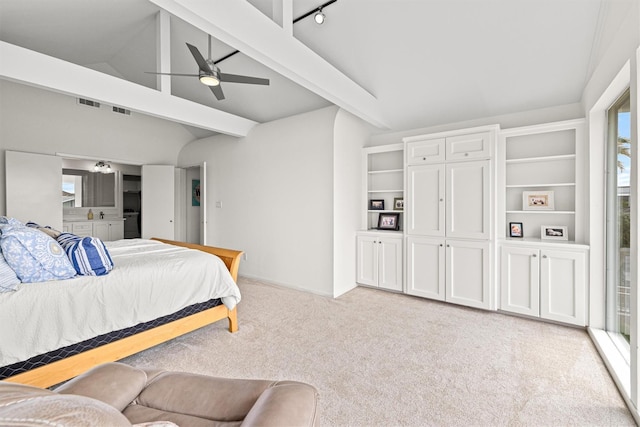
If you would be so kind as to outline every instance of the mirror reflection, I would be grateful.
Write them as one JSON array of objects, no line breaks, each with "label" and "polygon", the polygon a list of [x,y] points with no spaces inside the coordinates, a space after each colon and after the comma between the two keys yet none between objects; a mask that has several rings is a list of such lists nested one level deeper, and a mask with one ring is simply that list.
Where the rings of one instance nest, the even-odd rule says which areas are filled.
[{"label": "mirror reflection", "polygon": [[87,170],[71,169],[63,169],[62,190],[62,198],[63,208],[92,207],[115,207],[116,202],[115,193],[115,173],[110,173],[92,172]]}]

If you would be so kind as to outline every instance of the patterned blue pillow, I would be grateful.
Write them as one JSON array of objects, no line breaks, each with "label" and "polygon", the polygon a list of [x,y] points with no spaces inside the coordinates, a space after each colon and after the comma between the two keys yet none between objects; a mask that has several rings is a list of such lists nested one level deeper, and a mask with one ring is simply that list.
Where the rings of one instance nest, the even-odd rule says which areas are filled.
[{"label": "patterned blue pillow", "polygon": [[0,250],[0,293],[5,292],[15,291],[16,288],[20,281],[13,270],[6,261]]},{"label": "patterned blue pillow", "polygon": [[63,250],[55,240],[38,230],[24,226],[4,224],[0,227],[2,231],[0,242],[5,259],[20,280],[25,283],[67,279],[75,276],[76,272]]},{"label": "patterned blue pillow", "polygon": [[61,233],[57,240],[65,251],[76,271],[80,275],[99,276],[108,274],[113,268],[113,262],[104,244],[99,238],[93,237],[86,237],[82,238],[70,233]]}]

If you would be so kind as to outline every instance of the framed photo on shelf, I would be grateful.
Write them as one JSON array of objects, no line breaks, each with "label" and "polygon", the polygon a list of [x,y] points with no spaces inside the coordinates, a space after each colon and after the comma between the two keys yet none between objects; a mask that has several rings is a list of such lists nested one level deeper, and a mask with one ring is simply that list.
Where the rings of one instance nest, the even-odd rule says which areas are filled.
[{"label": "framed photo on shelf", "polygon": [[541,228],[541,239],[546,240],[568,240],[568,228],[565,226],[552,226],[554,225],[549,226],[543,225]]},{"label": "framed photo on shelf", "polygon": [[378,219],[378,230],[399,230],[399,213],[380,213]]},{"label": "framed photo on shelf", "polygon": [[369,210],[384,210],[384,200],[382,199],[371,199],[373,200],[369,200]]},{"label": "framed photo on shelf", "polygon": [[393,209],[402,211],[404,208],[404,199],[402,198],[394,198],[394,205]]},{"label": "framed photo on shelf", "polygon": [[554,210],[554,191],[523,191],[523,210]]},{"label": "framed photo on shelf", "polygon": [[523,223],[519,222],[510,222],[509,225],[509,237],[522,238],[523,236]]}]

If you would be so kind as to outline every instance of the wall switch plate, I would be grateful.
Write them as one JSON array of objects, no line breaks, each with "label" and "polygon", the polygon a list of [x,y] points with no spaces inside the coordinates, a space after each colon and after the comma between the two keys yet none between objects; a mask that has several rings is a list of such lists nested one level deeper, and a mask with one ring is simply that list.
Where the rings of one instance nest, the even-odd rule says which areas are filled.
[{"label": "wall switch plate", "polygon": [[216,204],[216,208],[221,208],[222,206],[222,205],[221,201],[216,201],[215,206]]},{"label": "wall switch plate", "polygon": [[247,254],[245,251],[243,254],[243,258],[246,262],[248,258],[247,255]]}]

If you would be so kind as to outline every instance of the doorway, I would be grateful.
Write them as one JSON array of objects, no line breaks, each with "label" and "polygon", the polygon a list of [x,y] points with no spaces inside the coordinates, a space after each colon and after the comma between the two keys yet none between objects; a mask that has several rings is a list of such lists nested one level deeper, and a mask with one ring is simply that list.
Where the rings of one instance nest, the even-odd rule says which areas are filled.
[{"label": "doorway", "polygon": [[141,238],[141,223],[142,219],[141,204],[141,176],[124,174],[123,177],[123,217],[125,218],[124,225],[124,239]]},{"label": "doorway", "polygon": [[186,241],[190,243],[206,244],[206,163],[186,168],[186,182],[187,206],[185,218],[186,228]]}]

